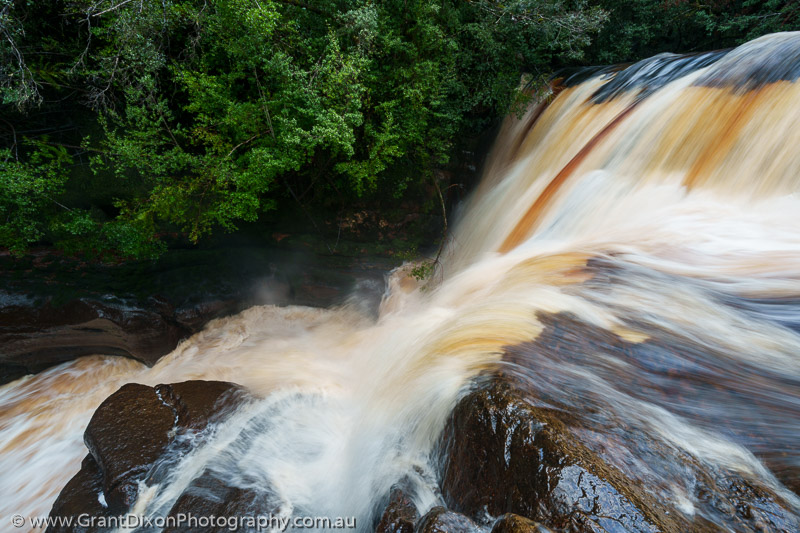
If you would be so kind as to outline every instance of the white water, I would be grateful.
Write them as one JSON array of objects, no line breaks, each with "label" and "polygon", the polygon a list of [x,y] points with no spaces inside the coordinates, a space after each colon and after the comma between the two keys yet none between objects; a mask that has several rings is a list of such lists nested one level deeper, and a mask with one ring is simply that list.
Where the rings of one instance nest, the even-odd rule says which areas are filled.
[{"label": "white water", "polygon": [[[426,459],[450,411],[471,378],[500,359],[504,348],[535,339],[543,329],[536,313],[572,312],[584,324],[600,327],[634,343],[653,338],[692,345],[714,363],[714,373],[743,395],[767,395],[775,409],[743,413],[741,405],[713,405],[720,410],[692,417],[682,405],[654,401],[621,388],[592,369],[592,360],[578,366],[556,394],[575,400],[575,410],[590,393],[604,396],[604,407],[708,465],[739,472],[795,499],[753,453],[757,446],[735,433],[749,431],[750,419],[780,414],[758,452],[787,451],[782,466],[800,467],[800,452],[789,443],[800,440],[800,337],[792,327],[800,324],[800,86],[784,80],[746,93],[692,84],[719,67],[711,65],[670,82],[637,105],[619,124],[600,133],[635,101],[635,91],[602,103],[590,103],[591,94],[606,81],[596,78],[560,93],[529,131],[527,120],[508,120],[483,183],[473,199],[431,284],[422,289],[401,271],[394,273],[379,318],[365,317],[355,308],[259,307],[213,322],[151,368],[117,357],[89,356],[0,387],[0,521],[13,514],[45,516],[61,488],[78,469],[86,452],[81,435],[96,406],[126,382],[154,385],[194,379],[226,380],[244,385],[263,400],[244,408],[177,469],[169,483],[143,489],[135,510],[163,516],[193,477],[209,466],[232,483],[271,489],[285,514],[315,516],[357,516],[360,527],[368,527],[374,503],[405,475],[416,484],[421,512],[436,503],[435,474]],[[600,137],[551,194],[544,195],[551,181],[599,133]],[[661,495],[680,513],[693,514],[692,495],[678,490]],[[598,259],[610,266],[607,280],[590,264]],[[734,433],[719,432],[715,421],[727,420]],[[780,37],[750,45],[761,50]],[[752,381],[736,372],[748,368]],[[663,487],[681,481],[664,479]]]}]

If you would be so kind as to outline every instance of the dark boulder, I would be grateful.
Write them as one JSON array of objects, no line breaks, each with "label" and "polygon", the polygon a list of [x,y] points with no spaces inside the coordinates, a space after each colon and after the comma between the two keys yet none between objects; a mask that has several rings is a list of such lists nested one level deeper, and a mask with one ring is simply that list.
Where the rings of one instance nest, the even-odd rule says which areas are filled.
[{"label": "dark boulder", "polygon": [[390,492],[389,501],[382,515],[379,523],[376,529],[376,533],[413,533],[414,529],[414,525],[419,518],[419,513],[416,506],[408,495],[400,487],[395,487]]},{"label": "dark boulder", "polygon": [[[242,488],[231,486],[212,472],[207,470],[193,481],[173,505],[167,516],[167,526],[162,533],[177,533],[196,531],[199,524],[190,522],[191,517],[198,519],[202,517],[223,517],[226,521],[205,525],[202,530],[207,533],[219,533],[231,531],[231,524],[227,521],[239,517],[258,517],[262,520],[266,517],[278,515],[279,507],[269,493],[249,488]],[[259,527],[251,528],[244,524],[236,524],[236,531],[256,531]]]},{"label": "dark boulder", "polygon": [[494,524],[490,533],[552,533],[553,530],[526,518],[511,513],[507,513],[498,519]]},{"label": "dark boulder", "polygon": [[685,531],[685,524],[669,516],[668,510],[638,491],[572,437],[561,422],[547,410],[530,405],[521,392],[502,380],[495,380],[489,387],[473,392],[461,400],[453,412],[443,435],[442,450],[442,488],[445,500],[451,508],[479,520],[485,514],[496,516],[513,513],[556,527],[580,531]]},{"label": "dark boulder", "polygon": [[[82,514],[99,518],[112,516],[104,500],[103,495],[103,473],[93,457],[90,453],[84,458],[79,471],[67,484],[62,490],[54,505],[50,516],[57,517],[70,517],[75,519]],[[105,529],[98,525],[76,520],[69,528],[62,524],[51,525],[47,530],[48,533],[93,533]]]},{"label": "dark boulder", "polygon": [[417,533],[479,533],[485,531],[468,517],[439,506],[432,509],[418,520],[415,531]]},{"label": "dark boulder", "polygon": [[[169,454],[179,454],[203,435],[201,431],[209,424],[223,419],[249,397],[240,386],[231,383],[207,381],[189,381],[182,383],[152,387],[138,384],[127,384],[104,401],[95,412],[85,432],[84,439],[90,454],[83,462],[81,469],[65,487],[51,510],[51,517],[76,517],[84,513],[96,516],[118,516],[129,511],[137,496],[139,482],[146,479],[150,481],[166,472],[153,468]],[[67,531],[83,531],[81,528]]]},{"label": "dark boulder", "polygon": [[[675,456],[675,450],[660,450],[661,443],[637,435],[638,452],[656,463],[667,453],[683,472],[694,480],[695,513],[685,515],[666,505],[646,483],[628,475],[608,462],[581,439],[587,435],[573,429],[580,422],[572,414],[538,405],[534,395],[512,377],[501,374],[468,395],[457,404],[444,430],[439,447],[443,497],[449,507],[480,522],[485,517],[513,513],[556,529],[577,532],[649,532],[718,531],[721,524],[733,531],[800,531],[799,519],[778,495],[731,472],[710,469],[687,456]],[[511,527],[497,522],[496,527]]]},{"label": "dark boulder", "polygon": [[141,384],[127,384],[103,402],[95,412],[84,434],[84,442],[103,473],[103,490],[107,502],[112,512],[121,513],[127,510],[136,499],[138,481],[142,479],[166,450],[173,438],[172,434],[176,424],[175,411],[159,397],[156,389]]}]

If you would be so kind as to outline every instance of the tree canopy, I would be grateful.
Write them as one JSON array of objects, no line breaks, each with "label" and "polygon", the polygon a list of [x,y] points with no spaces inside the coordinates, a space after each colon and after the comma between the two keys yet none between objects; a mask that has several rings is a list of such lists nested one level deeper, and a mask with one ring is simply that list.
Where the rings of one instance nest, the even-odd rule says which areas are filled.
[{"label": "tree canopy", "polygon": [[462,139],[475,136],[501,116],[526,104],[521,75],[544,76],[560,66],[636,59],[674,45],[674,52],[718,44],[731,45],[768,31],[797,27],[799,15],[795,2],[620,0],[373,0],[59,0],[51,2],[0,0],[0,246],[19,252],[42,240],[70,251],[108,252],[127,257],[152,257],[164,250],[163,233],[176,232],[196,241],[214,230],[232,230],[287,201],[322,207],[400,198],[423,189],[437,168],[445,166]]}]

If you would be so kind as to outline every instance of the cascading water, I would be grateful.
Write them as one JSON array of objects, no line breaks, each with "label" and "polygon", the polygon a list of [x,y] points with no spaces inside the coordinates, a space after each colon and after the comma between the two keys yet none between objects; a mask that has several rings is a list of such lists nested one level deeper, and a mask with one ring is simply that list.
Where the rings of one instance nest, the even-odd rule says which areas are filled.
[{"label": "cascading water", "polygon": [[[507,119],[480,187],[471,200],[432,283],[418,288],[402,270],[394,274],[377,320],[363,315],[355,308],[259,307],[213,322],[151,368],[118,357],[90,356],[13,382],[0,389],[0,486],[4,488],[0,514],[46,515],[61,488],[78,469],[85,452],[81,434],[97,406],[124,383],[159,384],[198,378],[239,382],[259,397],[218,427],[208,441],[181,459],[166,479],[141,489],[135,512],[163,516],[195,476],[207,468],[231,484],[266,489],[285,515],[356,516],[361,530],[369,528],[376,503],[401,477],[415,485],[416,503],[422,512],[437,503],[436,472],[428,457],[460,394],[479,373],[503,366],[528,382],[534,400],[574,414],[574,435],[685,518],[716,519],[688,489],[692,473],[678,467],[687,455],[703,468],[730,471],[771,489],[798,513],[800,476],[800,202],[800,34],[775,34],[728,51],[694,56],[659,56],[620,71],[599,71],[580,82],[567,80],[552,100],[530,109],[526,117]],[[640,456],[644,438],[660,443],[658,456]],[[614,342],[591,341],[607,334]]]}]

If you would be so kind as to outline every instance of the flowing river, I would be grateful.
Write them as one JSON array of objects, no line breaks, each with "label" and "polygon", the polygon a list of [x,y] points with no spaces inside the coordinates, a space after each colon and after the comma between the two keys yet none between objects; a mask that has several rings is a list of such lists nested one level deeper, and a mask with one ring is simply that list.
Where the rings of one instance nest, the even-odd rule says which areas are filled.
[{"label": "flowing river", "polygon": [[[774,34],[729,51],[686,56],[660,55],[622,70],[599,70],[555,82],[553,93],[521,116],[506,119],[478,189],[463,209],[456,229],[431,280],[420,284],[402,268],[391,275],[378,317],[366,316],[358,305],[326,309],[262,306],[213,322],[150,368],[132,360],[106,355],[87,356],[0,387],[0,515],[46,516],[63,486],[78,470],[85,454],[82,434],[97,405],[125,383],[159,384],[198,379],[238,382],[260,398],[228,419],[208,443],[184,457],[166,481],[142,489],[135,509],[145,514],[164,514],[197,473],[209,467],[232,484],[268,486],[287,514],[355,516],[366,529],[377,501],[399,479],[407,477],[416,485],[416,502],[422,512],[438,503],[437,472],[429,456],[451,410],[476,376],[501,365],[525,379],[539,402],[572,413],[581,421],[575,435],[653,493],[673,512],[690,517],[704,512],[689,489],[688,473],[677,466],[688,456],[705,468],[729,470],[775,491],[798,513],[800,480],[800,122],[800,34]],[[638,445],[643,436],[663,444],[658,459],[642,457]]]}]

